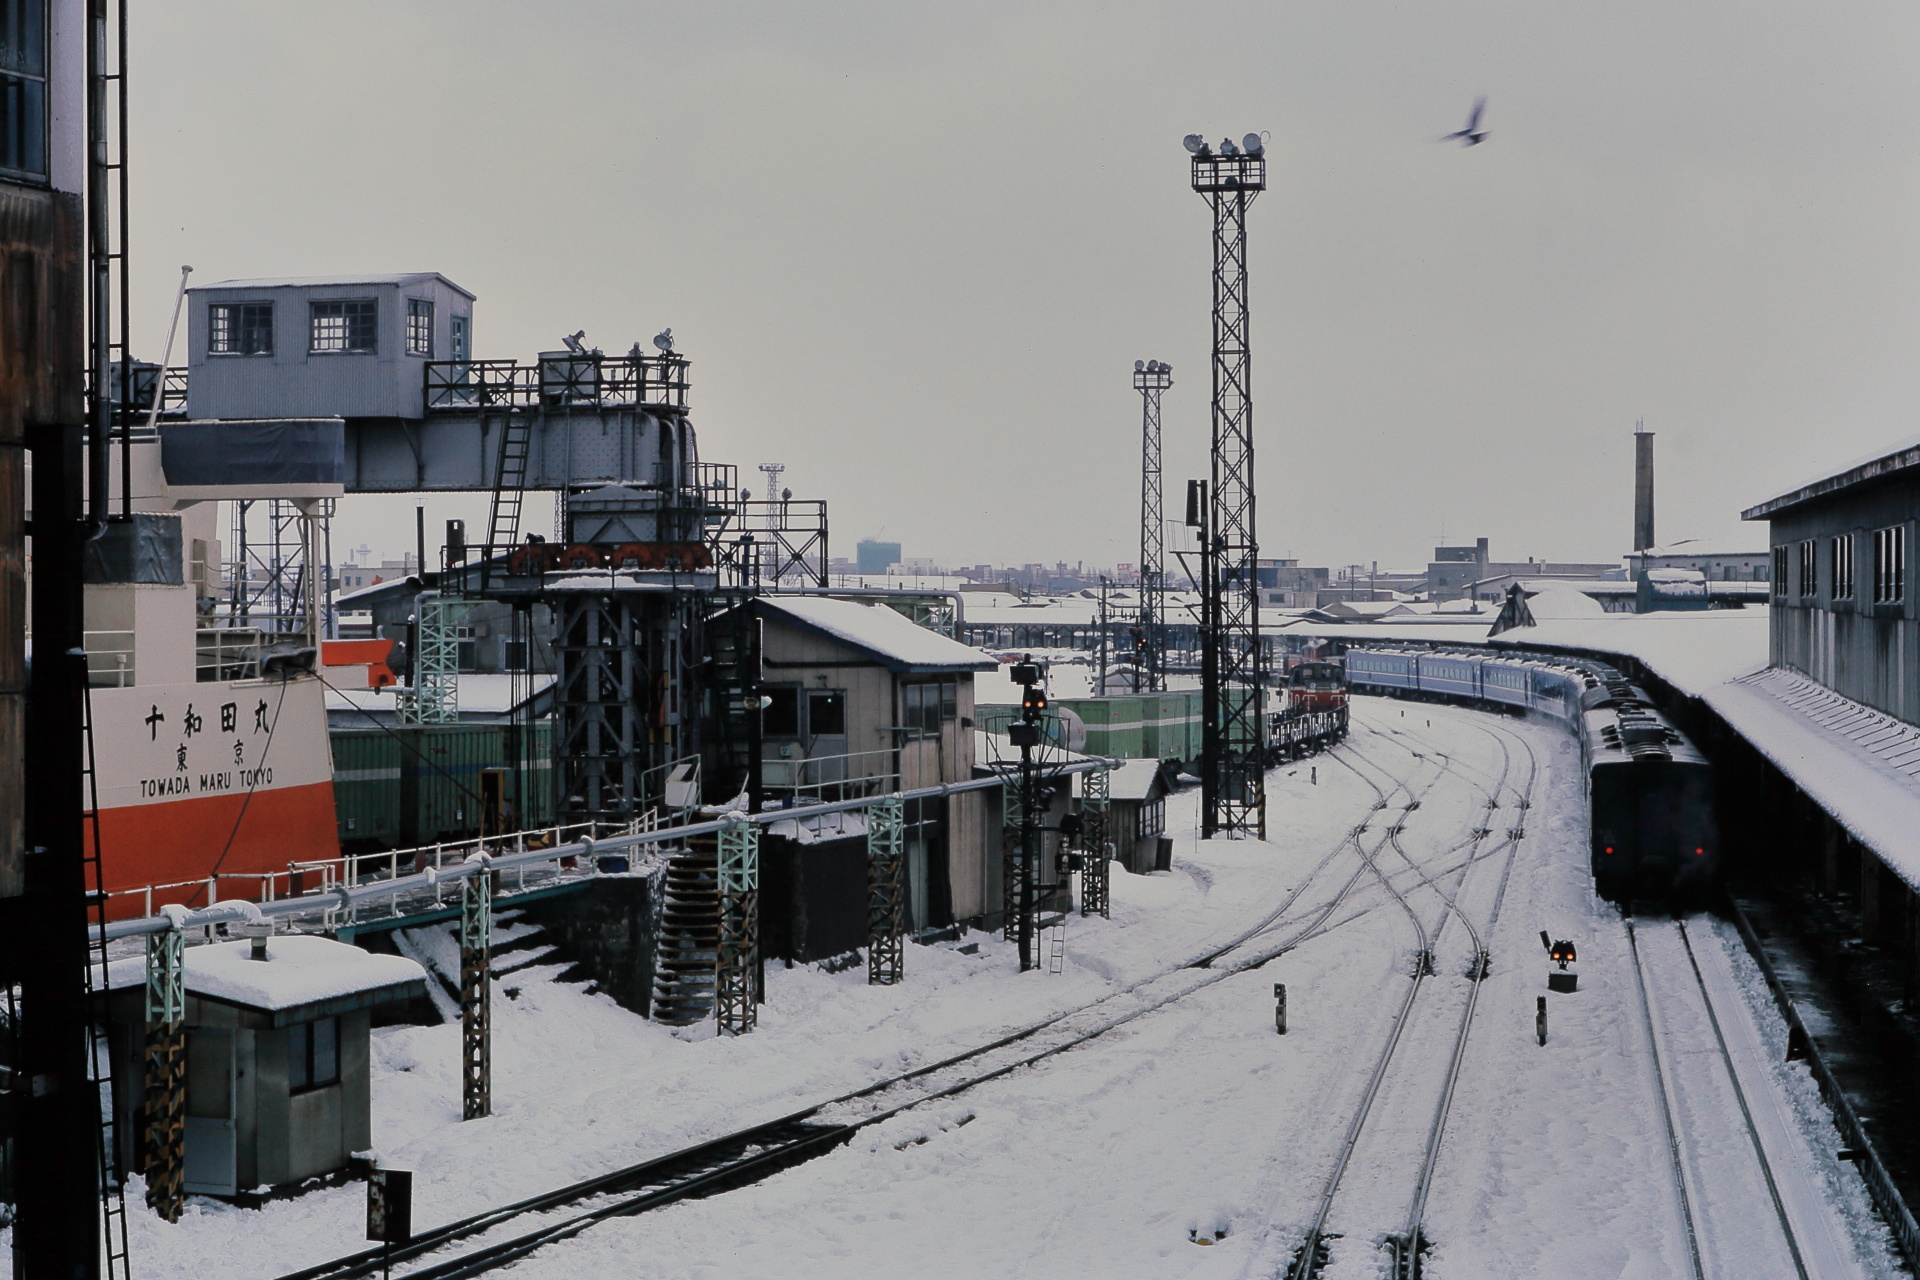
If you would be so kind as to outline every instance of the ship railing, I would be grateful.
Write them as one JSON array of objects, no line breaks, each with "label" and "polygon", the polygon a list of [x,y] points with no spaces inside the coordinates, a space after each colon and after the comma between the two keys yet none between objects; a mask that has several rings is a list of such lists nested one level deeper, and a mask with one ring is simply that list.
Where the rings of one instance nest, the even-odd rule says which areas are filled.
[{"label": "ship railing", "polygon": [[89,680],[91,687],[129,687],[135,684],[135,633],[131,631],[85,631],[84,642]]}]

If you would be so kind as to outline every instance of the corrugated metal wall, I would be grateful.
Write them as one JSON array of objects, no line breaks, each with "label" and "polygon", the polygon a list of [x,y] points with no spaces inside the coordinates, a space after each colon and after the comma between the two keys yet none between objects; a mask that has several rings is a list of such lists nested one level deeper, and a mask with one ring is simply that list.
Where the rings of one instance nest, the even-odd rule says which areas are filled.
[{"label": "corrugated metal wall", "polygon": [[391,729],[338,729],[331,731],[336,805],[341,843],[348,848],[402,848],[473,837],[481,833],[481,773],[494,768],[503,771],[509,828],[535,828],[553,821],[550,721],[534,724],[523,753],[512,750],[509,735],[527,732],[518,726],[491,724],[400,726]]}]

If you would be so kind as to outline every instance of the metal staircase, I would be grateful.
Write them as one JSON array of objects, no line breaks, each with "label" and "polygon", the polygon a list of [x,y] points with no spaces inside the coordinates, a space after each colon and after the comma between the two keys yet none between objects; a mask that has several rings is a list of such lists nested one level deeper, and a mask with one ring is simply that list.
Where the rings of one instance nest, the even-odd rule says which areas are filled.
[{"label": "metal staircase", "polygon": [[671,856],[667,864],[656,940],[652,1018],[669,1025],[692,1025],[705,1019],[713,1010],[716,997],[716,975],[720,938],[718,852],[715,836],[696,837],[688,850]]},{"label": "metal staircase", "polygon": [[520,518],[530,454],[530,446],[535,423],[533,414],[509,410],[503,415],[499,454],[490,513],[488,537],[484,553],[482,573],[489,576],[493,557],[511,552],[519,536]]}]

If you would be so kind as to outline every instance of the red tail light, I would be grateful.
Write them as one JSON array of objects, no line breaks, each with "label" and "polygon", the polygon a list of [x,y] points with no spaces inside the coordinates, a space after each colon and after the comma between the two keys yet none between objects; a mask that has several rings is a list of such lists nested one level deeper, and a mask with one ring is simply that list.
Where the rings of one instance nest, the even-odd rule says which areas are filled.
[{"label": "red tail light", "polygon": [[1697,855],[1704,855],[1704,847],[1697,847],[1695,851]]}]

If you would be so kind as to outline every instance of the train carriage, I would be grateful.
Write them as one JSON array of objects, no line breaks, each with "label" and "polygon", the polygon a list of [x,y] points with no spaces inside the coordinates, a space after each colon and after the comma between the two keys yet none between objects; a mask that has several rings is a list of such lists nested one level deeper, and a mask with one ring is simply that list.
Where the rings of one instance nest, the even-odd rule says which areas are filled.
[{"label": "train carriage", "polygon": [[1602,662],[1558,656],[1351,648],[1344,657],[1351,686],[1358,691],[1462,701],[1505,710],[1527,710],[1562,723],[1580,743],[1591,812],[1590,865],[1597,893],[1608,899],[1700,900],[1717,876],[1719,856],[1711,766],[1699,752],[1620,672]]}]

